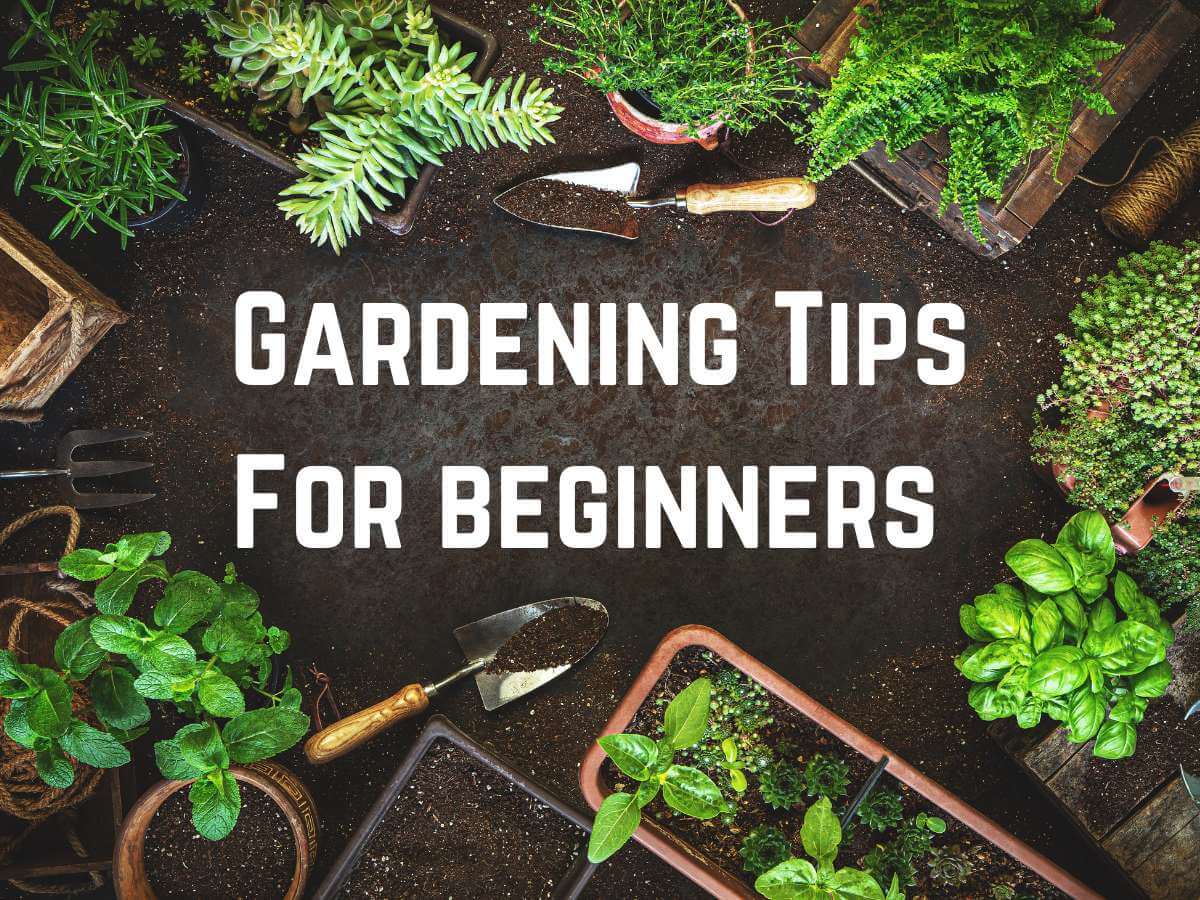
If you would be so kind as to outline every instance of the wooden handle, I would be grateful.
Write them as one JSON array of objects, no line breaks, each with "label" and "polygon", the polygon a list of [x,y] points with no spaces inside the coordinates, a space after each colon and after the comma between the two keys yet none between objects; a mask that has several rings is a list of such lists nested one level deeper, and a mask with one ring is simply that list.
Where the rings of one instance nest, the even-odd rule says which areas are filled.
[{"label": "wooden handle", "polygon": [[429,698],[423,686],[417,683],[409,685],[390,697],[372,706],[343,718],[315,734],[305,743],[304,750],[307,759],[314,764],[326,763],[354,749],[398,722],[416,715],[425,710],[429,704]]},{"label": "wooden handle", "polygon": [[792,209],[803,209],[812,206],[816,198],[816,185],[803,178],[777,178],[758,181],[726,185],[698,184],[689,187],[684,194],[687,212],[699,215],[721,212],[782,212]]}]

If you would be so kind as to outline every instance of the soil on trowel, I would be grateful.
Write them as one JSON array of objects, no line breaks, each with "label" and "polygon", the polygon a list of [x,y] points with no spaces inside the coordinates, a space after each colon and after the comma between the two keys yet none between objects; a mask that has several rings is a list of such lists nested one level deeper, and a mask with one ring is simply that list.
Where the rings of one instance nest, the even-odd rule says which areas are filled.
[{"label": "soil on trowel", "polygon": [[510,213],[531,222],[558,227],[598,231],[630,237],[637,237],[638,228],[634,213],[620,193],[551,179],[539,178],[520,184],[498,198],[498,206]]},{"label": "soil on trowel", "polygon": [[295,861],[294,838],[283,812],[271,798],[257,789],[239,782],[242,805],[237,824],[231,834],[222,841],[209,841],[197,833],[191,819],[191,806],[187,790],[178,790],[167,799],[155,814],[148,827],[145,843],[145,864],[150,885],[158,898],[186,898],[190,900],[208,900],[215,897],[243,900],[276,900],[285,896],[292,880]]},{"label": "soil on trowel", "polygon": [[492,674],[533,671],[571,664],[582,658],[601,638],[607,626],[607,615],[587,605],[574,604],[553,609],[528,622],[505,643],[485,671]]},{"label": "soil on trowel", "polygon": [[338,895],[343,898],[381,897],[394,898],[510,898],[528,900],[550,897],[585,843],[584,833],[537,799],[448,742],[439,740],[430,747],[392,808],[377,827],[358,864]]}]

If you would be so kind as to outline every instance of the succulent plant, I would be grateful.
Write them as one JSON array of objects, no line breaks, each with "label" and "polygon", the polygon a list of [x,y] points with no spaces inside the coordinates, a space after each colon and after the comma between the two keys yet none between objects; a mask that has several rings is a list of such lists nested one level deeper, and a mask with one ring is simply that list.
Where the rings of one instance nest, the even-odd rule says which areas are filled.
[{"label": "succulent plant", "polygon": [[973,863],[963,852],[959,845],[951,845],[946,847],[935,848],[930,852],[928,863],[931,878],[935,883],[951,887],[959,887],[966,883],[974,868]]},{"label": "succulent plant", "polygon": [[898,849],[910,857],[915,858],[921,857],[929,853],[932,848],[933,834],[926,828],[919,825],[912,819],[903,823],[897,831],[894,842]]},{"label": "succulent plant", "polygon": [[90,11],[85,19],[85,27],[93,29],[97,38],[104,40],[111,38],[115,33],[119,24],[120,14],[114,8],[97,8]]},{"label": "succulent plant", "polygon": [[149,8],[154,8],[157,4],[157,0],[118,0],[122,5],[131,6],[138,11]]},{"label": "succulent plant", "polygon": [[751,874],[757,876],[790,858],[792,854],[791,843],[781,829],[767,825],[760,825],[752,830],[744,839],[740,847],[739,852],[743,860],[743,869]]},{"label": "succulent plant", "polygon": [[222,74],[211,83],[210,88],[216,95],[219,100],[230,102],[237,100],[240,94],[240,88],[238,82],[230,74]]},{"label": "succulent plant", "polygon": [[131,57],[140,65],[146,66],[163,57],[166,52],[158,45],[156,36],[149,36],[139,33],[133,39],[128,48]]},{"label": "succulent plant", "polygon": [[373,50],[411,50],[415,56],[431,43],[436,33],[436,27],[430,8],[425,3],[414,6],[411,0],[327,0],[322,5],[326,20],[332,26],[343,25],[351,47],[368,47]]},{"label": "succulent plant", "polygon": [[190,85],[198,84],[203,78],[203,72],[197,63],[186,62],[180,65],[178,72],[178,77],[181,82]]},{"label": "succulent plant", "polygon": [[863,865],[880,884],[888,884],[895,876],[901,888],[916,885],[916,870],[911,858],[893,843],[884,845],[877,845],[863,858]]},{"label": "succulent plant", "polygon": [[765,803],[775,809],[790,809],[803,801],[806,785],[805,777],[798,767],[786,760],[780,759],[766,767],[759,775],[759,789]]},{"label": "succulent plant", "polygon": [[900,824],[903,818],[903,804],[900,795],[894,791],[878,788],[868,795],[858,807],[857,816],[867,826],[877,831],[885,831]]},{"label": "succulent plant", "polygon": [[827,754],[817,753],[812,756],[806,765],[805,776],[808,797],[827,797],[833,800],[843,796],[847,790],[849,778],[849,765],[841,759]]},{"label": "succulent plant", "polygon": [[208,55],[208,48],[206,44],[198,38],[193,36],[193,37],[181,45],[182,54],[185,60],[197,62]]},{"label": "succulent plant", "polygon": [[994,900],[1016,900],[1017,894],[1016,890],[1011,886],[1004,884],[997,884],[992,887],[991,894]]}]

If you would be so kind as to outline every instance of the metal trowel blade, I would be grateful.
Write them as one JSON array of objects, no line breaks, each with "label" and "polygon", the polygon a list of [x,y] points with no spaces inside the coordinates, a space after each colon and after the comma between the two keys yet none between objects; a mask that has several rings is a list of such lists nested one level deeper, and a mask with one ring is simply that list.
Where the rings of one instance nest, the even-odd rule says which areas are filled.
[{"label": "metal trowel blade", "polygon": [[[527,623],[553,609],[575,605],[587,606],[604,614],[606,630],[608,614],[606,608],[595,600],[579,597],[563,597],[529,604],[492,615],[455,629],[455,636],[468,662],[493,659],[506,642]],[[485,709],[491,711],[534,690],[564,673],[593,649],[594,645],[570,664],[528,672],[502,673],[477,672],[474,678]]]},{"label": "metal trowel blade", "polygon": [[515,217],[531,223],[564,230],[606,234],[632,241],[639,236],[638,222],[631,211],[617,222],[609,223],[597,220],[575,224],[564,224],[536,219],[513,209],[505,199],[531,184],[542,181],[554,181],[611,192],[622,202],[636,192],[640,174],[640,165],[634,161],[606,168],[573,172],[555,173],[528,180],[498,194],[493,201],[496,206]]}]

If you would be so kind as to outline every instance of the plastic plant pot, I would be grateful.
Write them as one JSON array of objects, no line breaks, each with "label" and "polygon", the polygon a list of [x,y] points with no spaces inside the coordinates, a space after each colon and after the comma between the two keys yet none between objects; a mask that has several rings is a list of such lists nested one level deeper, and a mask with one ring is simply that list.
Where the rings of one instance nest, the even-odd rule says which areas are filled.
[{"label": "plastic plant pot", "polygon": [[[586,836],[591,830],[591,819],[538,782],[461,730],[444,716],[435,715],[430,718],[396,771],[313,896],[313,900],[329,900],[337,896],[358,865],[363,854],[369,846],[378,828],[404,791],[426,754],[437,741],[444,740],[469,756],[482,768],[492,771],[573,824]],[[586,859],[586,840],[569,868],[555,887],[553,900],[576,900],[597,868]]]},{"label": "plastic plant pot", "polygon": [[[715,116],[709,124],[694,130],[687,124],[665,122],[644,111],[645,101],[632,100],[620,92],[611,92],[605,95],[617,119],[628,130],[651,143],[672,145],[696,143],[706,150],[713,150],[718,146],[720,133],[725,124]],[[726,0],[727,4],[743,22],[747,22],[747,14],[734,0]],[[755,48],[753,32],[751,32],[748,43],[747,72],[751,66]]]},{"label": "plastic plant pot", "polygon": [[[191,201],[194,165],[192,144],[178,127],[165,136],[167,143],[180,155],[175,167],[176,189]],[[155,206],[144,215],[129,218],[127,223],[130,228],[136,230],[154,230],[167,224],[183,206],[184,202],[174,198],[169,199]]]},{"label": "plastic plant pot", "polygon": [[[1101,896],[871,738],[855,728],[716,631],[701,625],[686,625],[669,632],[659,644],[604,728],[601,736],[624,731],[680,651],[693,646],[707,649],[738,669],[842,743],[877,764],[887,756],[885,771],[947,814],[1051,884],[1078,900],[1101,900]],[[651,819],[645,818],[633,836],[648,849],[717,898],[752,898],[756,896],[747,884],[709,859],[704,854]],[[606,754],[594,742],[581,763],[580,782],[585,799],[595,810],[610,792],[601,768]]]},{"label": "plastic plant pot", "polygon": [[[292,834],[295,845],[295,859],[292,880],[283,900],[299,900],[303,895],[319,844],[319,822],[314,804],[308,791],[293,773],[279,764],[268,760],[245,766],[234,766],[229,770],[238,781],[256,788],[268,796],[282,810]],[[189,786],[191,781],[164,781],[152,786],[131,809],[122,826],[113,859],[113,880],[118,900],[152,900],[156,897],[148,879],[144,858],[145,838],[154,814],[172,794]]]}]

